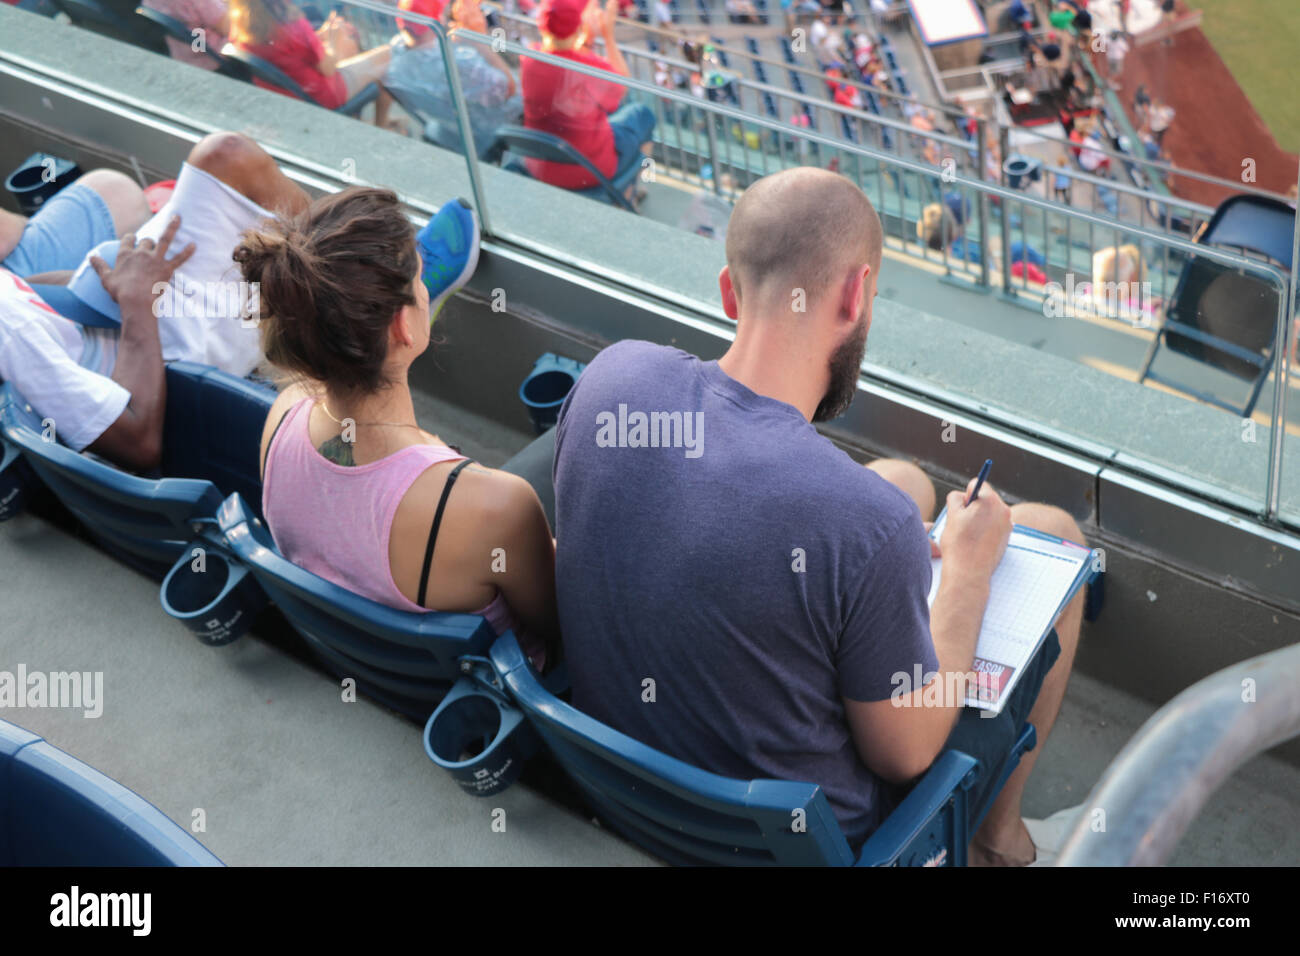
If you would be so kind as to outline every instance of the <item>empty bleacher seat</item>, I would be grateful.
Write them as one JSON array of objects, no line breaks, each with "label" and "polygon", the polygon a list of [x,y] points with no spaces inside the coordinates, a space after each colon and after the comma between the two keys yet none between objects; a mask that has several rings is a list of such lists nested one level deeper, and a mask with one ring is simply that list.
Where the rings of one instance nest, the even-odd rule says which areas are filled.
[{"label": "empty bleacher seat", "polygon": [[787,63],[792,64],[796,63],[796,59],[790,41],[786,36],[782,35],[779,39],[781,45],[783,57]]},{"label": "empty bleacher seat", "polygon": [[890,71],[899,71],[898,62],[895,53],[890,49],[886,49],[884,52],[884,59]]},{"label": "empty bleacher seat", "polygon": [[903,95],[910,95],[910,90],[903,73],[899,72],[894,75],[895,86],[898,92]]},{"label": "empty bleacher seat", "polygon": [[122,867],[127,866],[222,866],[221,861],[186,831],[137,794],[98,771],[15,724],[0,720],[0,866]]},{"label": "empty bleacher seat", "polygon": [[755,56],[760,55],[760,48],[755,38],[751,36],[746,36],[745,38],[746,46],[749,52]]},{"label": "empty bleacher seat", "polygon": [[705,24],[710,23],[710,15],[706,0],[696,0],[697,10],[700,21]]},{"label": "empty bleacher seat", "polygon": [[840,121],[841,133],[846,140],[854,143],[858,143],[858,137],[853,125],[846,114],[839,114]]},{"label": "empty bleacher seat", "polygon": [[778,119],[779,115],[772,93],[763,91],[763,101],[765,113],[770,117]]},{"label": "empty bleacher seat", "polygon": [[796,93],[805,94],[805,88],[801,74],[791,70],[789,73],[791,87]]},{"label": "empty bleacher seat", "polygon": [[760,61],[754,60],[753,67],[755,76],[758,81],[765,84],[769,82],[768,75],[764,64]]}]

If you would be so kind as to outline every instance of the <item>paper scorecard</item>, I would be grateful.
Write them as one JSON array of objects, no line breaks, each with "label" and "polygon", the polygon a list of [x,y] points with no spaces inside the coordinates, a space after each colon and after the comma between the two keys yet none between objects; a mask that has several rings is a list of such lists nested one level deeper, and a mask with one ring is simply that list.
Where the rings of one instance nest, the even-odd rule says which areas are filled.
[{"label": "paper scorecard", "polygon": [[[1005,554],[992,576],[988,601],[978,638],[973,669],[976,679],[968,689],[966,705],[998,713],[1058,615],[1088,577],[1094,553],[1088,548],[1018,525],[1014,526]],[[942,559],[932,559],[932,583],[927,602],[932,607],[940,586]],[[946,508],[935,522],[930,537],[940,541],[947,516]]]}]

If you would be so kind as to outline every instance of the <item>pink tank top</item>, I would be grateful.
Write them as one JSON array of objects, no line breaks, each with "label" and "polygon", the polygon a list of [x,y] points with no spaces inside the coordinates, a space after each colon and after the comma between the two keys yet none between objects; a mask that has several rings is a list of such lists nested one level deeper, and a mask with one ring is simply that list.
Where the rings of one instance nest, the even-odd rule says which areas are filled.
[{"label": "pink tank top", "polygon": [[[395,513],[408,488],[429,467],[444,462],[465,460],[465,456],[443,445],[412,445],[375,462],[357,466],[343,466],[327,460],[312,445],[308,431],[312,398],[303,398],[287,412],[268,447],[263,485],[263,511],[277,548],[291,562],[346,589],[389,607],[416,612],[429,611],[404,596],[393,580],[389,556],[389,544]],[[498,634],[513,628],[513,617],[500,591],[489,605],[473,613],[484,616]]]}]

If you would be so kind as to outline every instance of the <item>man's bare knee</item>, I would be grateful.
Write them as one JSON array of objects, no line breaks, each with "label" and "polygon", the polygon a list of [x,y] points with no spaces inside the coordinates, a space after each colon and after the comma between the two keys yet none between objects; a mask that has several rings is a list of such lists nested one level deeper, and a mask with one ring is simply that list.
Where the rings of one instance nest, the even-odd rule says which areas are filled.
[{"label": "man's bare knee", "polygon": [[252,139],[243,134],[230,131],[222,131],[207,135],[194,146],[187,157],[188,163],[237,188],[251,175],[255,175],[259,167],[273,161]]},{"label": "man's bare knee", "polygon": [[932,482],[923,470],[913,463],[898,459],[877,459],[866,466],[909,495],[917,505],[923,521],[933,520],[936,504],[936,493]]},{"label": "man's bare knee", "polygon": [[77,184],[85,186],[98,194],[110,211],[115,231],[118,235],[138,229],[151,215],[148,203],[140,186],[128,176],[116,171],[105,169],[94,169],[75,180]]},{"label": "man's bare knee", "polygon": [[1074,518],[1069,513],[1058,507],[1034,502],[1027,502],[1011,506],[1012,516],[1014,523],[1033,528],[1086,546],[1086,539]]}]

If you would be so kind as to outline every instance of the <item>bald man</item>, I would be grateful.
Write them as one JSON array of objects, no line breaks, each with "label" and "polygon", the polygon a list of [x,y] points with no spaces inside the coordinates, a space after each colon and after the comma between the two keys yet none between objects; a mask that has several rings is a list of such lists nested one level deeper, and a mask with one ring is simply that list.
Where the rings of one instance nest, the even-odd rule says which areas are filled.
[{"label": "bald man", "polygon": [[[1079,608],[1067,610],[998,718],[982,719],[961,707],[991,577],[1007,544],[1014,513],[988,485],[968,509],[954,492],[941,547],[945,570],[932,612],[927,604],[933,552],[925,530],[936,504],[932,484],[915,465],[888,459],[860,467],[813,427],[843,413],[854,397],[881,266],[883,233],[876,213],[860,189],[838,174],[807,168],[776,173],[749,187],[732,213],[719,285],[724,311],[738,323],[734,343],[719,361],[706,362],[679,350],[636,341],[623,341],[598,354],[567,399],[556,430],[557,598],[576,707],[636,739],[696,766],[731,777],[789,779],[819,783],[851,844],[857,848],[945,747],[958,747],[981,760],[981,779],[972,792],[972,817],[984,810],[1017,732],[1029,716],[1044,738],[1059,706],[1077,640]],[[1025,761],[994,804],[972,846],[972,862],[1012,864],[1033,862],[1036,851],[1018,811],[1031,760]],[[1015,519],[1082,541],[1068,515],[1038,505]],[[937,673],[955,677],[924,688],[912,676]]]}]

